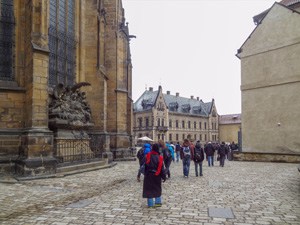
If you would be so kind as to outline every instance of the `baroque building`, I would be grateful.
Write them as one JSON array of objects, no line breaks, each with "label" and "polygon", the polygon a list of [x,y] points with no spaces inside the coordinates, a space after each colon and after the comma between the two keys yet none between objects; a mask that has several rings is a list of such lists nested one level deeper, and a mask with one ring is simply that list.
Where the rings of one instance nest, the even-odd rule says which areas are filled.
[{"label": "baroque building", "polygon": [[0,171],[16,172],[21,175],[34,175],[48,173],[55,173],[58,166],[63,163],[73,163],[83,159],[90,160],[97,158],[105,159],[106,163],[112,161],[112,152],[125,151],[132,145],[132,68],[129,41],[135,36],[129,35],[121,0],[23,0],[0,0],[0,161]]},{"label": "baroque building", "polygon": [[155,141],[162,140],[175,143],[176,142],[182,143],[185,138],[189,139],[193,141],[199,140],[203,144],[209,141],[215,142],[219,141],[219,136],[218,127],[219,129],[218,114],[216,108],[214,99],[210,102],[205,103],[200,99],[193,96],[189,98],[181,97],[178,92],[176,95],[171,95],[169,90],[164,94],[160,85],[157,91],[154,91],[152,87],[151,87],[142,94],[134,104],[134,108],[133,115],[134,119],[133,126],[133,131],[136,138],[147,136]]},{"label": "baroque building", "polygon": [[300,127],[300,97],[300,66],[299,62],[300,54],[300,0],[283,0],[280,2],[276,2],[268,9],[253,18],[256,26],[252,33],[238,50],[237,56],[241,61],[241,82],[242,104],[242,145],[243,157],[253,160],[284,161],[300,161],[300,143],[299,139]]}]

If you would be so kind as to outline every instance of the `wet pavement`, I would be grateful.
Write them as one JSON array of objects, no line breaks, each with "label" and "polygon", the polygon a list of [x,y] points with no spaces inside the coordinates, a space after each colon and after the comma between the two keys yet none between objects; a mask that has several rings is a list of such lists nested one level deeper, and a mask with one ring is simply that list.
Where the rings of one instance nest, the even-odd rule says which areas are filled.
[{"label": "wet pavement", "polygon": [[222,224],[233,225],[268,224],[300,224],[300,175],[297,164],[252,162],[246,162],[226,161],[224,167],[219,167],[215,161],[215,167],[208,167],[205,160],[203,167],[203,177],[196,177],[193,162],[191,163],[190,174],[189,178],[183,178],[182,163],[171,163],[171,178],[163,183],[162,208],[147,208],[146,199],[142,199],[142,190],[143,182],[136,182],[138,164],[137,160],[127,162],[118,162],[115,167],[58,178],[32,180],[15,182],[11,180],[0,184],[0,224],[47,224],[56,225],[79,224],[145,224],[149,225],[156,224],[189,224],[212,225]]}]

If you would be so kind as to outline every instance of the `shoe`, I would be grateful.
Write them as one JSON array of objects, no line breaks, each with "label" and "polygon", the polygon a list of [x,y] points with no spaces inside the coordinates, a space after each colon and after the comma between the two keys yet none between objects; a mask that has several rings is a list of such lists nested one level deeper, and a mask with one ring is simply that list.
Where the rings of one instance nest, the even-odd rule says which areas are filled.
[{"label": "shoe", "polygon": [[154,208],[156,206],[148,206],[148,208]]},{"label": "shoe", "polygon": [[203,176],[203,174],[200,174],[200,176]]},{"label": "shoe", "polygon": [[195,176],[198,177],[198,175]]},{"label": "shoe", "polygon": [[155,203],[154,207],[161,207],[163,205],[160,203],[156,204]]}]

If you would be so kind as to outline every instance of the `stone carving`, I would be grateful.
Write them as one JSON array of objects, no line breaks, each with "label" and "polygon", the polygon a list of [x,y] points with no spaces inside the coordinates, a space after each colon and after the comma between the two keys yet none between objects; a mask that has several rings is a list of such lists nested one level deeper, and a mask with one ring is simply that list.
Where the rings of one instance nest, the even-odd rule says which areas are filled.
[{"label": "stone carving", "polygon": [[49,115],[49,123],[53,125],[53,121],[56,125],[59,124],[64,124],[81,127],[82,126],[88,126],[92,125],[91,120],[91,110],[87,102],[86,97],[86,93],[79,90],[82,86],[90,86],[90,84],[86,82],[81,82],[71,87],[69,86],[65,86],[61,83],[56,86],[50,94]]}]

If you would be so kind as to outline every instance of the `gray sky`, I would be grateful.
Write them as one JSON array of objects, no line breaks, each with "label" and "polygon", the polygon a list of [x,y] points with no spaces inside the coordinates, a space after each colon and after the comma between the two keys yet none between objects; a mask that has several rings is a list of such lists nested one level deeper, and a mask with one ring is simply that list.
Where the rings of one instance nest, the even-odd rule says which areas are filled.
[{"label": "gray sky", "polygon": [[215,99],[217,110],[220,115],[237,113],[241,113],[240,70],[240,61],[235,55],[241,46],[255,27],[252,17],[267,9],[273,5],[274,0],[123,0],[126,20],[129,24],[130,34],[138,36],[130,42],[133,68],[133,100],[136,101],[146,88],[153,87],[156,91],[159,85],[163,87],[163,92],[170,91],[174,96],[177,91],[183,97],[197,96],[205,102]]}]

